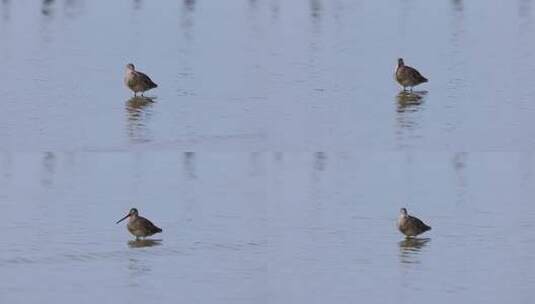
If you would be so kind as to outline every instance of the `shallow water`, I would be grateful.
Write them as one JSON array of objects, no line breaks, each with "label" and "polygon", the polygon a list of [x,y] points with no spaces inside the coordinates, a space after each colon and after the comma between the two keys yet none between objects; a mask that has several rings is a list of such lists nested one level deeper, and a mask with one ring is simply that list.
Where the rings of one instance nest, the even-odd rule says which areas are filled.
[{"label": "shallow water", "polygon": [[[0,114],[0,141],[3,146],[19,150],[82,150],[86,151],[183,149],[248,150],[296,150],[319,151],[369,148],[383,150],[411,149],[443,151],[527,150],[535,148],[535,134],[532,127],[535,93],[531,75],[535,71],[533,5],[531,0],[507,1],[379,1],[279,1],[243,0],[223,1],[112,1],[5,1],[0,4],[0,50],[2,110]],[[417,90],[427,92],[419,104],[410,106],[410,111],[399,111],[399,87],[393,82],[393,70],[399,56],[430,79],[429,83],[419,86]],[[140,106],[134,116],[128,101],[132,95],[122,84],[124,65],[131,61],[152,77],[160,86],[147,94],[157,98],[152,106]]]},{"label": "shallow water", "polygon": [[[532,0],[504,1],[394,1],[304,0],[160,1],[4,0],[0,2],[0,97],[0,203],[4,244],[0,250],[0,303],[114,302],[195,303],[374,303],[531,302],[535,295],[534,204],[535,134],[533,126],[535,90],[530,77],[535,70],[533,8]],[[132,206],[165,230],[147,241],[133,242],[123,223],[115,224]],[[131,61],[160,85],[144,98],[134,98],[122,83],[124,65]],[[394,227],[400,207],[406,207],[434,228],[416,240],[405,240]],[[411,93],[401,93],[392,76],[399,56],[431,80]]]},{"label": "shallow water", "polygon": [[[174,302],[177,298],[196,303],[249,303],[253,302],[296,303],[353,302],[357,299],[372,303],[399,302],[451,303],[456,301],[529,303],[533,296],[535,248],[534,209],[532,204],[535,161],[532,153],[323,153],[207,153],[145,152],[141,153],[44,153],[2,154],[0,193],[4,220],[0,222],[0,230],[5,231],[0,259],[3,278],[0,282],[2,303],[103,302]],[[133,242],[123,223],[113,224],[133,205],[165,231],[146,242]],[[434,228],[417,240],[405,241],[394,227],[399,206],[405,206]],[[79,298],[90,289],[91,297]]]}]

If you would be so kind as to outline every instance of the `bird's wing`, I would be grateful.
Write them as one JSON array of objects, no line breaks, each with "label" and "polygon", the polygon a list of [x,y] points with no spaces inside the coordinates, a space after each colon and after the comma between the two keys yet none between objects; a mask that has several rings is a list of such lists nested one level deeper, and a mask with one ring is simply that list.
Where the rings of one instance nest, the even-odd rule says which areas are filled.
[{"label": "bird's wing", "polygon": [[157,87],[157,84],[152,81],[147,75],[141,72],[137,72],[136,70],[135,76],[137,81],[141,82],[142,83],[146,86],[149,87]]},{"label": "bird's wing", "polygon": [[413,216],[409,216],[410,221],[417,227],[420,229],[424,230],[428,230],[432,228],[424,223],[424,222],[417,218]]},{"label": "bird's wing", "polygon": [[410,75],[412,77],[416,80],[421,81],[427,81],[427,79],[423,76],[421,75],[419,71],[414,68],[413,68],[409,66],[405,66],[407,71]]},{"label": "bird's wing", "polygon": [[161,231],[161,229],[155,225],[149,220],[143,217],[140,217],[139,222],[140,222],[139,224],[147,228],[151,231],[153,232],[157,232]]}]

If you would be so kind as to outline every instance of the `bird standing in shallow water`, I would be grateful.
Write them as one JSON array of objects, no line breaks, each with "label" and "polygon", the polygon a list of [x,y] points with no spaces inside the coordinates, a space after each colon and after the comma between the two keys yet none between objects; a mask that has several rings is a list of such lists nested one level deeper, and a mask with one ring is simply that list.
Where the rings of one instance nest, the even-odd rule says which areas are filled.
[{"label": "bird standing in shallow water", "polygon": [[410,87],[410,92],[414,86],[427,82],[428,80],[423,76],[414,68],[405,65],[403,59],[399,57],[398,61],[398,65],[395,74],[396,81],[402,86],[404,91],[406,90],[406,87]]},{"label": "bird standing in shallow water", "polygon": [[138,92],[141,92],[142,97],[144,92],[157,87],[158,85],[151,80],[147,75],[141,72],[135,70],[135,66],[131,63],[126,65],[126,69],[124,81],[127,87],[133,91],[136,97]]},{"label": "bird standing in shallow water", "polygon": [[431,229],[432,228],[421,221],[421,220],[415,217],[408,215],[406,208],[401,208],[401,212],[400,217],[398,223],[398,228],[402,233],[408,237],[413,237],[423,233]]},{"label": "bird standing in shallow water", "polygon": [[131,234],[135,236],[137,241],[141,237],[145,238],[145,237],[153,235],[153,234],[162,232],[162,229],[154,225],[152,222],[145,218],[138,215],[138,211],[136,208],[132,208],[127,215],[123,217],[123,218],[116,222],[117,224],[129,217],[128,225],[127,223],[127,228]]}]

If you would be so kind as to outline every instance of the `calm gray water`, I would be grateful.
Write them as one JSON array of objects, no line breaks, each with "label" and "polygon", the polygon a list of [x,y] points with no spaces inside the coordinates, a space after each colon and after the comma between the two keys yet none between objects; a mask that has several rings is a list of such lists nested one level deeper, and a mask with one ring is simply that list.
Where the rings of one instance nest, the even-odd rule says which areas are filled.
[{"label": "calm gray water", "polygon": [[[387,303],[531,303],[535,297],[535,127],[535,88],[532,75],[535,71],[535,10],[533,0],[426,1],[284,0],[164,0],[160,1],[4,0],[0,2],[0,202],[3,245],[0,249],[0,303]],[[133,244],[124,224],[115,224],[132,206],[165,230],[150,242]],[[160,85],[148,93],[154,102],[139,102],[122,83],[124,65],[131,61]],[[392,79],[398,56],[430,78],[408,99]],[[434,229],[414,241],[406,241],[394,226],[401,206],[430,223]]]},{"label": "calm gray water", "polygon": [[[117,303],[130,302],[177,303],[351,303],[363,301],[370,303],[460,303],[531,303],[534,293],[535,240],[534,207],[535,157],[533,153],[351,153],[219,153],[138,152],[132,153],[45,153],[1,154],[0,196],[2,203],[3,246],[0,252],[0,299],[2,303]],[[125,224],[113,224],[133,205],[165,230],[157,247],[132,248]],[[407,206],[435,228],[414,244],[405,242],[394,226],[399,206]]]}]

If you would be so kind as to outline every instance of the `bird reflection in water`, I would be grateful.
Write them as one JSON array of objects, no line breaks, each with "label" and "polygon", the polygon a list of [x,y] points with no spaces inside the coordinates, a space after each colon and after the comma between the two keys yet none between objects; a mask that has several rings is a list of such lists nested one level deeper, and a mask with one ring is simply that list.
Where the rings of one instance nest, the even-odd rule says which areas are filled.
[{"label": "bird reflection in water", "polygon": [[2,0],[1,7],[0,11],[2,12],[2,16],[3,20],[9,20],[10,18],[10,10],[9,6],[10,4],[10,0]]},{"label": "bird reflection in water", "polygon": [[126,102],[127,124],[128,135],[132,140],[141,142],[148,141],[146,134],[146,121],[150,118],[151,114],[151,109],[155,102],[152,98],[140,96],[136,96],[138,97],[133,97]]},{"label": "bird reflection in water", "polygon": [[252,9],[257,9],[258,5],[258,4],[257,0],[249,0],[248,3],[249,3],[249,7]]},{"label": "bird reflection in water", "polygon": [[464,7],[463,4],[463,0],[452,0],[451,2],[453,6],[456,11],[462,12]]},{"label": "bird reflection in water", "polygon": [[464,152],[458,152],[453,155],[452,163],[455,175],[456,185],[457,191],[457,204],[465,204],[467,201],[466,197],[467,195],[467,186],[466,169],[467,163],[468,153]]},{"label": "bird reflection in water", "polygon": [[142,0],[133,0],[133,6],[134,10],[138,10],[142,8],[143,2],[142,4]]},{"label": "bird reflection in water", "polygon": [[316,152],[314,155],[314,169],[316,169],[318,171],[324,171],[326,166],[327,160],[327,156],[325,152]]},{"label": "bird reflection in water", "polygon": [[43,0],[42,2],[42,6],[41,11],[42,15],[47,16],[51,16],[53,13],[53,5],[55,1],[53,0]]},{"label": "bird reflection in water", "polygon": [[194,24],[194,13],[196,2],[195,0],[183,0],[181,13],[180,20],[180,26],[186,39],[190,41],[194,38],[193,35],[193,31],[192,31]]},{"label": "bird reflection in water", "polygon": [[135,112],[139,112],[139,110],[143,110],[145,107],[150,106],[154,104],[154,99],[149,97],[143,96],[137,96],[130,98],[127,102],[127,107]]},{"label": "bird reflection in water", "polygon": [[158,246],[162,244],[162,240],[160,239],[140,239],[138,240],[132,240],[128,241],[128,246],[131,248],[140,248],[149,247]]},{"label": "bird reflection in water", "polygon": [[56,155],[52,152],[46,152],[43,157],[42,160],[42,165],[44,170],[42,179],[41,180],[41,184],[46,187],[48,187],[53,186],[54,182],[54,177],[56,169],[57,164]]},{"label": "bird reflection in water", "polygon": [[401,263],[419,263],[418,258],[422,250],[427,244],[431,239],[429,238],[407,238],[399,242]]},{"label": "bird reflection in water", "polygon": [[427,92],[428,91],[414,91],[410,92],[402,91],[395,96],[397,108],[396,109],[396,120],[399,128],[396,131],[400,147],[406,147],[412,145],[412,140],[420,138],[419,130],[419,126],[422,119],[422,114],[424,107],[424,102]]},{"label": "bird reflection in water", "polygon": [[417,111],[424,102],[427,91],[402,91],[396,96],[397,104],[397,111],[400,113],[409,111],[410,112]]},{"label": "bird reflection in water", "polygon": [[11,179],[13,175],[13,158],[11,153],[6,151],[1,151],[3,152],[0,152],[3,157],[3,158],[0,164],[0,170],[1,174],[0,177],[3,177],[6,181]]},{"label": "bird reflection in water", "polygon": [[322,4],[320,0],[310,0],[309,5],[310,3],[310,15],[315,19],[321,18],[322,8]]},{"label": "bird reflection in water", "polygon": [[193,11],[195,8],[195,2],[197,1],[193,0],[183,0],[183,6],[189,10],[189,11]]},{"label": "bird reflection in water", "polygon": [[184,154],[183,165],[186,177],[189,179],[195,179],[197,178],[196,173],[196,157],[195,152],[185,152]]}]

